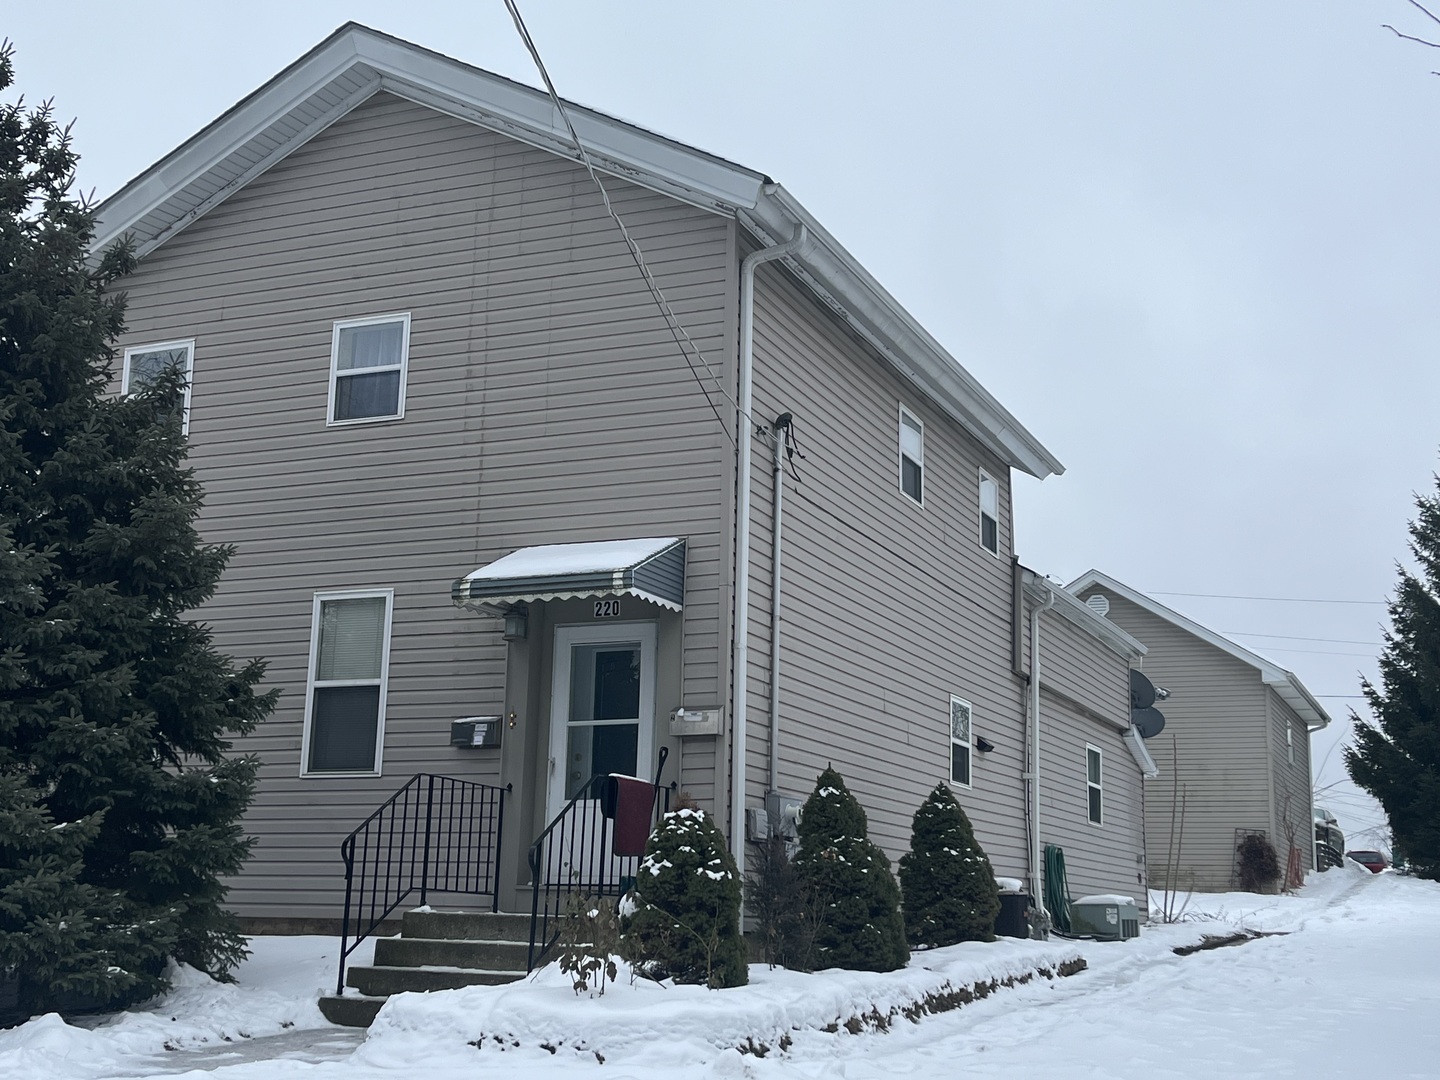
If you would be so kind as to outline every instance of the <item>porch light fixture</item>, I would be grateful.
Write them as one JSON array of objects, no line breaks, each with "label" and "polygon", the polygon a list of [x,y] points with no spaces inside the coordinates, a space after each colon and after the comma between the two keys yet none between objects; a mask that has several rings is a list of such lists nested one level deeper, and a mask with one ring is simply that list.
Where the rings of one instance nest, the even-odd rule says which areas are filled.
[{"label": "porch light fixture", "polygon": [[527,638],[528,616],[528,609],[523,605],[517,605],[505,613],[504,620],[504,629],[503,636],[506,641],[523,641]]},{"label": "porch light fixture", "polygon": [[976,736],[976,749],[983,754],[993,751],[995,748],[994,744],[983,737]]}]

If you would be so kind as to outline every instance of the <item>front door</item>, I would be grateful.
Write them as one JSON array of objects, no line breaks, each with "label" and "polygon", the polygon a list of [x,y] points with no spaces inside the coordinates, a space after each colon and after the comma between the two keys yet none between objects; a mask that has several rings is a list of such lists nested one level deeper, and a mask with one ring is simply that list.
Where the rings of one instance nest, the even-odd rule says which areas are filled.
[{"label": "front door", "polygon": [[595,774],[649,775],[653,767],[656,626],[652,623],[617,623],[605,625],[563,626],[556,629],[552,685],[547,820],[552,820]]}]

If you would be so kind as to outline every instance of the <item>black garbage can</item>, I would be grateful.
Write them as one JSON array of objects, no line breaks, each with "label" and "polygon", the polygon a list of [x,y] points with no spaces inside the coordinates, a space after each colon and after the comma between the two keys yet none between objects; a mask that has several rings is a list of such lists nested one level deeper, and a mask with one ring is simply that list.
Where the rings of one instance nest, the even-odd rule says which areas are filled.
[{"label": "black garbage can", "polygon": [[1000,911],[994,931],[997,935],[1018,938],[1029,938],[1029,926],[1026,913],[1030,905],[1030,899],[1027,893],[1011,890],[1000,890]]}]

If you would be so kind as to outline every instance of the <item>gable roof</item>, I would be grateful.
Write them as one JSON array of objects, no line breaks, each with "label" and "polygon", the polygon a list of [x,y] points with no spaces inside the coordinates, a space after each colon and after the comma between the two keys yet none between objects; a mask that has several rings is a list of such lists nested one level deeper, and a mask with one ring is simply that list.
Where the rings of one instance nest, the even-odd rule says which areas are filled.
[{"label": "gable roof", "polygon": [[1117,654],[1129,661],[1138,660],[1148,652],[1147,647],[1116,624],[1100,615],[1063,587],[1035,571],[1022,566],[1022,581],[1028,598],[1037,603],[1043,603],[1046,596],[1053,596],[1055,602],[1049,611],[1099,640]]},{"label": "gable roof", "polygon": [[[348,23],[98,206],[95,251],[130,233],[142,258],[371,96],[383,90],[572,160],[579,160],[564,124],[546,93],[352,22]],[[765,175],[600,112],[567,102],[567,111],[598,170],[734,219],[767,245],[791,239],[803,224],[810,240],[784,262],[800,280],[936,404],[1009,466],[1040,478],[1064,471],[1060,462],[958,363],[791,195]]]},{"label": "gable roof", "polygon": [[1308,730],[1317,730],[1329,726],[1330,717],[1295,675],[1264,657],[1195,622],[1109,576],[1092,568],[1065,587],[1067,591],[1077,596],[1096,586],[1114,593],[1150,613],[1184,630],[1257,670],[1263,683],[1272,687],[1306,724]]}]

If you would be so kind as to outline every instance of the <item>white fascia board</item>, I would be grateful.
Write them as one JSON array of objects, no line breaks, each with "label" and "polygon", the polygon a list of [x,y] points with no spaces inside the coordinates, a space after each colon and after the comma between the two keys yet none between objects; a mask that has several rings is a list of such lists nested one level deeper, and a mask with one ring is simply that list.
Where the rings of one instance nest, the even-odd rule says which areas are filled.
[{"label": "white fascia board", "polygon": [[1032,602],[1043,603],[1046,588],[1054,596],[1055,602],[1050,611],[1094,637],[1129,661],[1140,659],[1148,652],[1147,647],[1114,623],[1095,612],[1060,585],[1043,578],[1027,568],[1023,568],[1025,593]]},{"label": "white fascia board", "polygon": [[1075,597],[1093,587],[1106,589],[1253,667],[1259,672],[1262,682],[1274,688],[1305,722],[1308,730],[1317,730],[1328,726],[1330,717],[1293,673],[1279,667],[1266,658],[1195,622],[1149,597],[1092,568],[1064,588]]},{"label": "white fascia board", "polygon": [[813,216],[778,184],[765,185],[754,208],[737,212],[741,223],[769,244],[789,240],[803,223],[811,242],[786,262],[826,304],[834,309],[892,364],[898,372],[921,388],[933,401],[1009,465],[1040,479],[1064,472],[1064,466],[949,354],[855,259]]}]

